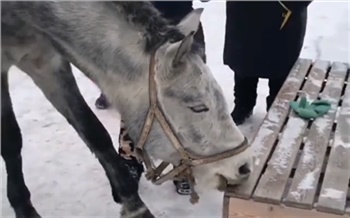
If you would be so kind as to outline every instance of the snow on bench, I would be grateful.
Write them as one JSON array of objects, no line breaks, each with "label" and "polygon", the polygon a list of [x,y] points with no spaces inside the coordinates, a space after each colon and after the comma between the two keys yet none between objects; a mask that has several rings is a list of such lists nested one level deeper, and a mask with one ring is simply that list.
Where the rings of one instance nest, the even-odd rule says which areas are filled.
[{"label": "snow on bench", "polygon": [[[228,188],[225,194],[223,217],[315,217],[321,218],[350,217],[350,87],[349,66],[344,63],[324,61],[318,60],[314,62],[308,59],[299,59],[294,66],[271,108],[263,121],[252,142],[252,146],[255,152],[254,171],[248,181],[242,186]],[[305,93],[310,100],[325,99],[331,102],[332,106],[331,110],[325,115],[312,121],[301,119],[290,110],[289,102],[298,99],[300,93]]]}]

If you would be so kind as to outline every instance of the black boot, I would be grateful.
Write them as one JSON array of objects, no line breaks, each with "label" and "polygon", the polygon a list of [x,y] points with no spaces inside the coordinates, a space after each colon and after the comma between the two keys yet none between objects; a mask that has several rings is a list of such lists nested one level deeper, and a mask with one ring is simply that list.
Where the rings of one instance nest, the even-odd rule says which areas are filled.
[{"label": "black boot", "polygon": [[233,111],[231,114],[231,116],[236,124],[236,125],[240,125],[242,124],[252,115],[254,107],[256,103],[258,78],[255,77],[245,78],[240,77],[235,74],[235,84],[234,88],[235,106]]},{"label": "black boot", "polygon": [[191,191],[188,181],[184,179],[185,180],[179,180],[181,181],[174,180],[173,182],[175,186],[176,192],[181,195],[190,195],[191,193]]},{"label": "black boot", "polygon": [[240,106],[235,106],[235,107],[232,113],[231,112],[231,116],[233,120],[237,126],[243,124],[246,120],[247,119],[253,114],[253,108],[248,108]]},{"label": "black boot", "polygon": [[106,97],[102,92],[99,97],[96,99],[95,104],[96,108],[99,109],[107,109],[110,105]]},{"label": "black boot", "polygon": [[285,78],[283,77],[283,78],[271,79],[270,78],[268,83],[269,87],[269,95],[266,99],[266,109],[268,112],[271,107],[283,84],[284,84]]}]

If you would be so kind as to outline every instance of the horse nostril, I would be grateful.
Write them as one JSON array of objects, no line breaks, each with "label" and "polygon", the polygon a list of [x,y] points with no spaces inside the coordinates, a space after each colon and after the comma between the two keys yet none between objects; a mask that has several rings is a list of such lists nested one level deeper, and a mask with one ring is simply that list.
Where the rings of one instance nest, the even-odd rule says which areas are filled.
[{"label": "horse nostril", "polygon": [[240,167],[239,168],[239,174],[242,175],[247,175],[251,173],[251,171],[249,165],[246,163]]}]

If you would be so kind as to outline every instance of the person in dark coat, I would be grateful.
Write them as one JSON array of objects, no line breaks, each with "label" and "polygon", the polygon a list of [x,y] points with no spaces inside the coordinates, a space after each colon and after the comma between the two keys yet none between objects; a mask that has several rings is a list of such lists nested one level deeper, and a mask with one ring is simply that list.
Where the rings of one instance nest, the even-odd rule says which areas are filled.
[{"label": "person in dark coat", "polygon": [[[127,130],[122,121],[121,125],[119,141],[119,153],[124,159],[129,170],[131,174],[135,179],[139,181],[142,173],[144,170],[143,165],[138,162],[135,156],[134,151],[135,144],[128,135]],[[170,23],[174,25],[178,24],[183,18],[193,10],[192,1],[153,1],[153,5],[158,9],[162,16],[169,20]],[[182,195],[189,195],[191,190],[187,181],[185,180],[178,181],[174,181],[176,192]],[[194,36],[194,40],[202,46],[205,52],[205,40],[201,22],[199,28]],[[107,99],[103,93],[102,93],[95,102],[95,106],[99,109],[105,109],[109,107],[109,103]],[[203,61],[206,62],[206,57],[204,51]]]},{"label": "person in dark coat", "polygon": [[313,1],[300,1],[296,2],[290,1],[280,2],[282,1],[259,2],[245,1],[247,2],[231,1],[227,1],[226,6],[226,29],[224,51],[224,64],[229,66],[234,72],[235,87],[234,87],[235,107],[231,115],[237,125],[242,124],[253,112],[257,97],[257,86],[259,78],[264,78],[269,80],[269,95],[266,100],[267,111],[269,109],[290,71],[300,54],[303,45],[307,22],[307,7]]},{"label": "person in dark coat", "polygon": [[[169,20],[171,24],[175,25],[179,23],[183,18],[193,10],[193,5],[192,1],[152,1],[152,3],[159,11],[162,15],[164,17]],[[106,97],[102,92],[98,98],[97,98],[95,102],[95,106],[99,109],[106,109],[109,107],[109,103]],[[202,24],[200,24],[199,28],[194,37],[195,41],[199,43],[205,48],[205,44],[204,35],[203,31]],[[206,61],[206,58],[204,54],[203,60]]]}]

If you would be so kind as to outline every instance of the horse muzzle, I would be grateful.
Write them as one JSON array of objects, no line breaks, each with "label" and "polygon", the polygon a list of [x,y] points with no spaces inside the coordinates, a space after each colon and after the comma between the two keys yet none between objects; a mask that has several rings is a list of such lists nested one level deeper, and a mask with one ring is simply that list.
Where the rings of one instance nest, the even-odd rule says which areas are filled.
[{"label": "horse muzzle", "polygon": [[241,166],[238,171],[240,172],[238,173],[240,174],[236,175],[236,179],[231,179],[219,174],[218,175],[217,174],[219,183],[217,189],[222,192],[226,190],[228,186],[236,186],[241,184],[245,182],[249,179],[251,172],[251,171],[248,165],[244,164],[246,165]]}]

